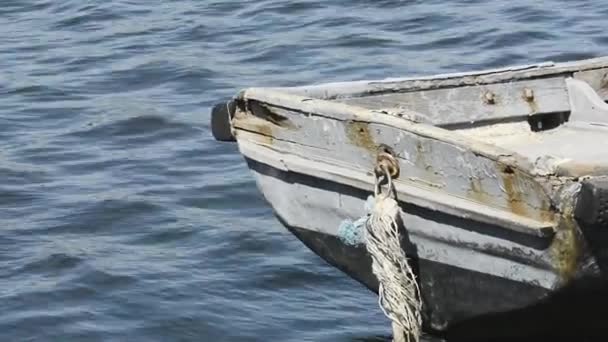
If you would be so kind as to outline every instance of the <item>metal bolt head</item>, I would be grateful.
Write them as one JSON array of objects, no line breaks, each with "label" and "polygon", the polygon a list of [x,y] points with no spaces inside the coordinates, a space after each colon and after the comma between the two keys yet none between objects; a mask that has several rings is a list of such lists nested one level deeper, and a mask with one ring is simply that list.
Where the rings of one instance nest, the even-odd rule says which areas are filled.
[{"label": "metal bolt head", "polygon": [[484,103],[489,104],[495,104],[496,100],[496,97],[494,93],[490,91],[486,91],[483,95],[483,99]]},{"label": "metal bolt head", "polygon": [[524,88],[523,95],[524,99],[529,102],[533,101],[534,99],[534,93],[532,89],[528,88]]}]

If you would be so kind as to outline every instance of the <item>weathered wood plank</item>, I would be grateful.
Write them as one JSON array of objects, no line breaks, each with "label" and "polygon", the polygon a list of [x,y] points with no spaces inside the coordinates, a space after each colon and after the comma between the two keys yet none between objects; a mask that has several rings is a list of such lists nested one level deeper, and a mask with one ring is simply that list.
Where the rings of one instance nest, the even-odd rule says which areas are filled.
[{"label": "weathered wood plank", "polygon": [[[417,246],[416,254],[419,258],[518,281],[531,282],[550,288],[555,284],[557,277],[553,269],[554,261],[549,250],[533,247],[489,234],[480,234],[454,221],[422,216],[404,211],[401,217],[406,224],[411,242]],[[350,194],[337,192],[320,185],[309,184],[296,175],[265,171],[260,173],[258,167],[251,169],[262,192],[284,222],[290,226],[323,233],[332,236],[339,236],[338,227],[345,218],[352,219],[361,217],[364,200]],[[275,151],[259,145],[246,142],[240,147],[243,154],[255,160],[260,157],[265,162],[264,166],[281,168],[283,155],[276,155]],[[409,202],[409,197],[403,196],[404,201]],[[311,166],[304,161],[305,166]]]},{"label": "weathered wood plank", "polygon": [[528,79],[546,77],[551,75],[568,77],[575,73],[582,71],[590,71],[595,69],[608,68],[608,57],[597,58],[558,64],[549,62],[533,65],[514,66],[504,68],[418,77],[395,78],[382,80],[373,80],[350,82],[340,82],[298,87],[276,88],[272,89],[290,93],[296,95],[321,99],[332,99],[365,96],[376,94],[434,89],[465,86],[472,86],[514,81]]},{"label": "weathered wood plank", "polygon": [[402,173],[401,179],[416,187],[443,193],[487,206],[493,207],[548,224],[554,219],[549,198],[533,177],[500,161],[491,160],[471,151],[447,142],[417,135],[386,124],[322,117],[313,114],[308,115],[264,104],[265,110],[273,112],[275,116],[284,118],[282,126],[244,112],[237,113],[233,124],[237,131],[237,140],[242,137],[241,132],[250,132],[258,134],[246,138],[258,143],[281,147],[287,150],[294,147],[285,143],[293,143],[308,148],[307,153],[314,159],[336,165],[348,165],[348,169],[368,172],[373,170],[377,147],[382,144],[392,147],[400,161]]},{"label": "weathered wood plank", "polygon": [[399,113],[403,111],[412,111],[420,113],[426,119],[425,123],[436,125],[451,125],[481,121],[497,121],[506,119],[548,113],[569,111],[568,95],[563,77],[549,78],[503,83],[480,86],[471,86],[430,90],[422,90],[417,92],[397,93],[343,99],[337,100],[350,105],[359,106],[367,109]]},{"label": "weathered wood plank", "polygon": [[[523,170],[533,170],[535,166],[526,159],[505,149],[479,141],[474,141],[463,136],[435,126],[417,123],[403,118],[379,113],[362,108],[341,103],[301,97],[261,88],[250,88],[240,94],[242,100],[253,100],[280,108],[286,108],[305,116],[334,119],[340,121],[348,121],[374,123],[384,125],[415,134],[422,137],[441,141],[469,150],[474,153],[495,161],[500,161],[514,168],[519,168]],[[422,116],[418,112],[411,111],[410,117]]]},{"label": "weathered wood plank", "polygon": [[[257,138],[251,136],[255,133],[245,132],[240,132],[240,140],[239,147],[243,155],[283,171],[290,171],[307,175],[312,175],[317,178],[373,192],[374,180],[372,173],[365,170],[358,170],[350,165],[333,161],[324,160],[308,148],[291,142],[275,141],[271,146],[255,140]],[[491,225],[497,225],[520,232],[542,237],[552,235],[553,223],[535,220],[511,212],[449,194],[437,189],[423,187],[408,179],[398,178],[394,183],[400,200],[425,208],[449,214],[458,217],[485,223]]]},{"label": "weathered wood plank", "polygon": [[597,93],[604,101],[608,99],[608,68],[600,68],[602,69],[587,70],[574,73],[573,78],[583,81],[589,84]]}]

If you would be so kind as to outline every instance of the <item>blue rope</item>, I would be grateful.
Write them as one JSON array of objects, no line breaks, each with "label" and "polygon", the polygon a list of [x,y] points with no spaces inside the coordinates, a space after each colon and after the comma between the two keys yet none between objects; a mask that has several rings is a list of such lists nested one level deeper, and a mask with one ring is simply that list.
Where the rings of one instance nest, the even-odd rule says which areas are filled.
[{"label": "blue rope", "polygon": [[[364,243],[364,237],[365,227],[369,214],[366,215],[354,221],[346,219],[340,223],[338,230],[338,236],[343,243],[347,245],[354,246],[359,245]],[[370,212],[374,204],[374,196],[369,196],[365,204],[365,210],[368,214]]]}]

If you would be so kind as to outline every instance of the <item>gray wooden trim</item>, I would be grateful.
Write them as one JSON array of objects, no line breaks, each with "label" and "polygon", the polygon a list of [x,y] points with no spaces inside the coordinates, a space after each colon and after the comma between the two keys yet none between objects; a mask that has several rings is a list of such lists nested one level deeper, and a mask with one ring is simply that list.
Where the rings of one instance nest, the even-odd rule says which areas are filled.
[{"label": "gray wooden trim", "polygon": [[573,74],[585,71],[595,73],[602,76],[591,76],[595,78],[602,78],[608,70],[608,57],[597,58],[557,64],[552,62],[530,65],[516,66],[478,71],[446,74],[418,77],[395,78],[380,80],[372,80],[349,82],[339,82],[297,87],[269,88],[297,95],[322,99],[334,99],[348,97],[355,97],[386,93],[414,91],[432,89],[466,86],[473,86],[527,79],[540,78],[555,75],[572,76]]},{"label": "gray wooden trim", "polygon": [[[406,131],[426,138],[445,142],[470,151],[494,161],[499,162],[527,173],[533,174],[537,168],[526,158],[506,149],[479,141],[470,139],[465,136],[434,126],[415,122],[399,117],[384,114],[354,106],[325,100],[313,99],[262,88],[249,88],[240,94],[241,99],[248,100],[255,100],[260,102],[293,110],[311,116],[326,117],[341,121],[353,121],[380,124]],[[410,115],[414,117],[423,115],[412,111]]]},{"label": "gray wooden trim", "polygon": [[[452,225],[449,219],[437,221],[432,218],[419,216],[403,210],[402,219],[406,225],[410,242],[417,246],[416,255],[420,258],[464,269],[537,285],[550,289],[558,283],[559,277],[554,268],[554,258],[549,249],[539,249],[489,234],[480,234],[465,227]],[[333,236],[339,236],[338,226],[345,219],[355,219],[361,217],[365,200],[325,188],[322,184],[312,185],[305,182],[299,183],[297,175],[289,175],[287,180],[282,172],[269,172],[259,173],[254,168],[253,173],[259,188],[286,225]],[[261,150],[263,160],[266,152]]]},{"label": "gray wooden trim", "polygon": [[467,86],[426,90],[421,90],[416,92],[394,93],[339,99],[340,102],[368,109],[395,113],[415,111],[423,115],[423,122],[435,125],[473,124],[479,121],[495,122],[541,114],[567,112],[569,108],[567,92],[564,77],[556,77],[491,84],[480,86]]},{"label": "gray wooden trim", "polygon": [[[410,184],[406,181],[396,180],[395,185],[399,198],[404,201],[433,210],[439,211],[459,217],[499,226],[523,233],[541,237],[551,236],[553,232],[553,223],[539,221],[457,197],[437,191],[432,191]],[[292,150],[288,152],[271,145],[266,145],[254,142],[254,138],[248,137],[248,133],[240,133],[243,139],[239,139],[239,146],[241,153],[249,158],[269,165],[280,170],[294,172],[309,175],[322,179],[346,185],[373,192],[374,180],[373,176],[364,171],[333,164],[326,162],[321,162],[310,156],[302,156]]]}]

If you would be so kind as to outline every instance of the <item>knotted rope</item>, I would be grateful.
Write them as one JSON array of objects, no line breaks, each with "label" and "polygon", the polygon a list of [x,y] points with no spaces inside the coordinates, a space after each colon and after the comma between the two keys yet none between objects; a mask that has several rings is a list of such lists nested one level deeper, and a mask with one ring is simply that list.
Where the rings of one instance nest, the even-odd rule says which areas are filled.
[{"label": "knotted rope", "polygon": [[[395,166],[379,159],[379,167],[376,171],[375,200],[366,222],[365,231],[365,242],[367,250],[372,258],[372,270],[379,282],[379,305],[383,312],[393,323],[393,329],[394,341],[419,341],[422,320],[421,315],[422,304],[419,289],[414,272],[408,263],[407,257],[401,244],[402,239],[400,231],[400,209],[395,197],[395,190],[393,186],[392,178],[398,171]],[[387,188],[383,191],[381,184],[384,180],[387,184]]]}]

